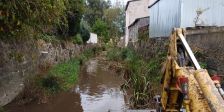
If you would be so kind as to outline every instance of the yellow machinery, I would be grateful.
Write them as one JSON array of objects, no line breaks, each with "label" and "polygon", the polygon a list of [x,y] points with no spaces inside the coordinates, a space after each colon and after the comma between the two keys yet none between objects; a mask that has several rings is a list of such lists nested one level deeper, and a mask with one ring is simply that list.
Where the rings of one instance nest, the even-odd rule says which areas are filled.
[{"label": "yellow machinery", "polygon": [[224,112],[224,101],[222,96],[223,94],[221,90],[214,82],[210,77],[207,70],[201,68],[189,46],[185,38],[183,29],[174,29],[170,37],[170,42],[169,46],[167,59],[163,69],[163,76],[161,82],[162,86],[161,103],[162,111],[167,112],[179,112],[182,107],[188,112]]}]

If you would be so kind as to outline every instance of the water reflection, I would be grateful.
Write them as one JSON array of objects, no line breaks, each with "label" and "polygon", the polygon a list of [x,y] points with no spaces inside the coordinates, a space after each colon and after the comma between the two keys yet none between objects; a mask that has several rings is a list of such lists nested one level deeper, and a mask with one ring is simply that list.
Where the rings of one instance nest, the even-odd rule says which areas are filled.
[{"label": "water reflection", "polygon": [[106,69],[106,64],[97,60],[92,60],[87,63],[86,64],[85,68],[83,68],[82,75],[80,75],[80,80],[79,84],[76,88],[76,92],[80,93],[81,103],[82,109],[83,107],[84,112],[108,112],[106,111],[115,112],[120,112],[124,111],[125,107],[125,104],[123,92],[120,91],[120,86],[122,82],[121,78],[113,72]]}]

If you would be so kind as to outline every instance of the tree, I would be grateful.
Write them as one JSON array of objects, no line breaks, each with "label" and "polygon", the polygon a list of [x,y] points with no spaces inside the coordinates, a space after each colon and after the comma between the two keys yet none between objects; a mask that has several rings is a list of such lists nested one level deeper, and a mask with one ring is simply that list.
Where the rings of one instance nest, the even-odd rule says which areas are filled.
[{"label": "tree", "polygon": [[22,32],[28,32],[32,30],[36,32],[40,32],[46,30],[46,27],[50,28],[49,27],[56,24],[59,24],[61,19],[65,17],[66,4],[65,0],[31,0],[33,1],[27,0],[1,0],[0,7],[1,7],[0,12],[0,16],[1,16],[0,20],[0,24],[1,24],[0,28],[1,34],[3,31],[3,36],[0,37],[2,38],[6,36],[9,37],[17,37],[19,36],[15,34],[20,34],[20,36]]},{"label": "tree", "polygon": [[101,19],[102,21],[104,14],[104,10],[110,8],[111,4],[110,0],[104,1],[106,0],[87,0],[86,4],[87,10],[86,8],[86,13],[84,17],[84,19],[91,25],[89,26],[93,26],[97,19]]},{"label": "tree", "polygon": [[86,21],[82,20],[80,24],[81,24],[80,27],[80,33],[82,37],[83,42],[85,43],[89,40],[90,36],[90,32],[91,28],[90,27]]},{"label": "tree", "polygon": [[69,0],[67,15],[68,24],[69,30],[68,32],[69,36],[73,36],[80,32],[80,23],[85,9],[84,8],[84,0]]},{"label": "tree", "polygon": [[100,40],[101,40],[105,43],[106,43],[110,40],[109,35],[108,27],[106,23],[103,21],[99,19],[95,22],[95,23],[92,28],[92,31],[96,33],[100,38]]},{"label": "tree", "polygon": [[112,37],[110,38],[117,39],[122,36],[124,35],[124,27],[125,23],[124,19],[125,19],[124,7],[122,5],[118,5],[120,6],[113,7],[106,10],[105,9],[104,17],[106,18],[104,18],[108,26],[111,33],[109,35]]}]

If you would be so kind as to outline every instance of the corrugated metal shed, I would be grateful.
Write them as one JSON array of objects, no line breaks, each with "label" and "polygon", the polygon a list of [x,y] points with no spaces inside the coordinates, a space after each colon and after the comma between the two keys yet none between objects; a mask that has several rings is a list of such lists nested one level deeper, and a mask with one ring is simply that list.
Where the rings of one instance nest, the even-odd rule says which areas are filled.
[{"label": "corrugated metal shed", "polygon": [[[168,37],[174,27],[182,27],[182,28],[200,26],[224,26],[224,20],[223,22],[224,14],[224,0],[159,0],[149,7],[150,19],[150,37]],[[197,12],[202,14],[197,15]]]}]

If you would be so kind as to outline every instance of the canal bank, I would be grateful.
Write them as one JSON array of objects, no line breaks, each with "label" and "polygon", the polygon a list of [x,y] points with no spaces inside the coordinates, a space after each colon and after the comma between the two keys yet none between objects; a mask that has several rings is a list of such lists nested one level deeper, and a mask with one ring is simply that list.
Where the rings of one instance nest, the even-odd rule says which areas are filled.
[{"label": "canal bank", "polygon": [[45,104],[40,104],[33,102],[29,104],[23,105],[19,105],[13,102],[6,106],[5,105],[5,109],[9,112],[60,112],[64,111],[69,112],[110,112],[121,112],[126,110],[127,108],[127,101],[124,94],[120,88],[120,87],[124,82],[122,76],[119,75],[114,71],[110,69],[108,62],[102,59],[98,58],[95,58],[88,61],[81,67],[81,71],[79,77],[78,83],[70,90],[67,92],[60,93],[53,97],[50,101]]}]

